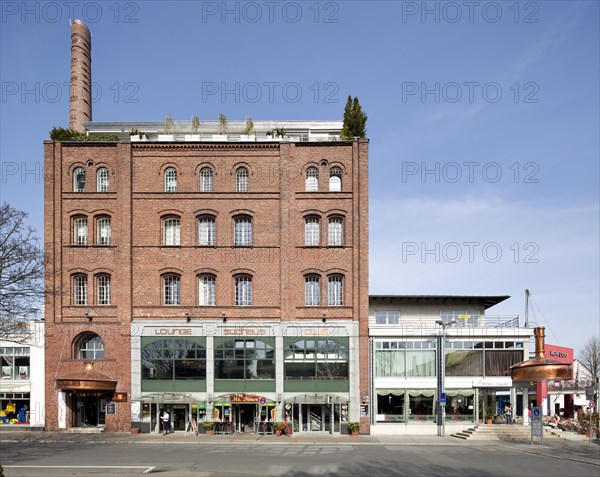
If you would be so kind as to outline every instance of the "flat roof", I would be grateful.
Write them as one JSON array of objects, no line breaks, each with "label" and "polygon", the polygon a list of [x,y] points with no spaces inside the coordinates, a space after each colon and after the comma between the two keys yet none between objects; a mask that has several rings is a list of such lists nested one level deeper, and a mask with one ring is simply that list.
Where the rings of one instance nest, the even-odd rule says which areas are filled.
[{"label": "flat roof", "polygon": [[[335,120],[253,120],[253,127],[256,132],[263,133],[279,128],[283,128],[289,133],[301,131],[309,131],[339,132],[343,127],[343,121]],[[132,130],[137,130],[141,132],[162,133],[165,128],[165,121],[110,121],[106,122],[92,121],[83,123],[85,128],[88,132],[99,132],[128,133]],[[172,133],[189,133],[193,127],[192,120],[172,120]],[[200,120],[197,129],[202,132],[217,132],[221,126],[218,120]],[[227,120],[227,132],[240,134],[246,129],[246,120]]]},{"label": "flat roof", "polygon": [[395,302],[418,303],[431,303],[454,304],[481,305],[486,309],[498,304],[511,297],[507,295],[497,296],[456,295],[369,295],[370,301],[377,301],[393,303]]}]

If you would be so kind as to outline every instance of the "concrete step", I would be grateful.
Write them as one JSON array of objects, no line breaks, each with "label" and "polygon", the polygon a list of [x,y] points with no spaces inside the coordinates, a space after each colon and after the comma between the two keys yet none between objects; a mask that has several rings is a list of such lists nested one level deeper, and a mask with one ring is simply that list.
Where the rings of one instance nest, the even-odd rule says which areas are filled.
[{"label": "concrete step", "polygon": [[97,434],[101,433],[105,431],[105,428],[101,426],[94,426],[92,427],[76,427],[70,428],[66,430],[67,433],[86,434]]},{"label": "concrete step", "polygon": [[[517,441],[525,441],[531,438],[531,429],[529,426],[515,425],[490,425],[478,425],[450,435],[456,438],[467,440],[494,440]],[[561,437],[546,431],[543,438],[558,439]]]}]

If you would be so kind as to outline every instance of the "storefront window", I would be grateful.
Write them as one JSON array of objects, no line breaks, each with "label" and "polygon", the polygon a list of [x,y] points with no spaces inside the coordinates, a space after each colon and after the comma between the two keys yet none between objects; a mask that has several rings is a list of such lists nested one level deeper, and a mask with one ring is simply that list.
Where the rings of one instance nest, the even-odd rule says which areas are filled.
[{"label": "storefront window", "polygon": [[30,351],[30,347],[5,347],[0,349],[0,359],[1,363],[2,379],[13,379],[17,380],[22,379],[29,379],[30,359],[29,355]]},{"label": "storefront window", "polygon": [[377,390],[377,409],[376,420],[379,422],[405,422],[404,409],[405,390]]},{"label": "storefront window", "polygon": [[186,339],[169,338],[153,340],[146,338],[142,338],[142,380],[206,380],[206,351],[199,339],[194,340]]},{"label": "storefront window", "polygon": [[308,339],[287,339],[284,351],[284,369],[285,379],[300,380],[348,380],[348,339],[324,339],[320,340]]},{"label": "storefront window", "polygon": [[462,389],[458,390],[446,389],[447,400],[446,411],[446,420],[451,421],[474,421],[474,399],[475,391],[472,389]]},{"label": "storefront window", "polygon": [[270,343],[266,341],[251,339],[227,339],[218,344],[216,338],[215,349],[215,379],[237,379],[241,380],[264,379],[275,379],[275,354],[274,343]]},{"label": "storefront window", "polygon": [[431,389],[417,389],[413,390],[408,390],[409,399],[408,416],[409,421],[416,422],[433,422],[435,418],[434,411],[434,402],[435,390]]}]

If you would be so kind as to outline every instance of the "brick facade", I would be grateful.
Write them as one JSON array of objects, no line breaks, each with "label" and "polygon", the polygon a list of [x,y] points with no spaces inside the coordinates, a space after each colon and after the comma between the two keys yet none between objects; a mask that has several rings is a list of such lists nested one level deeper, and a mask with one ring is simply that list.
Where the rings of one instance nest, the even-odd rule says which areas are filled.
[{"label": "brick facade", "polygon": [[[67,143],[45,142],[45,247],[50,259],[46,277],[63,292],[46,303],[46,425],[49,430],[74,426],[73,391],[63,389],[66,402],[64,425],[60,425],[58,380],[84,372],[85,361],[77,357],[76,338],[89,331],[98,335],[104,343],[104,359],[95,360],[94,369],[117,383],[114,392],[129,393],[128,402],[117,402],[115,415],[105,415],[107,430],[129,431],[131,411],[131,328],[137,321],[168,320],[180,323],[227,319],[240,322],[337,320],[358,322],[360,354],[359,370],[360,398],[369,394],[368,359],[368,140],[324,142],[238,143],[128,143]],[[206,272],[216,277],[216,306],[198,306],[198,276]],[[234,219],[242,214],[252,219],[252,246],[234,247]],[[321,306],[305,306],[304,276],[309,273],[321,275]],[[235,278],[239,273],[252,277],[252,306],[235,306]],[[207,215],[215,218],[216,244],[209,247],[198,246],[198,218]],[[163,276],[173,273],[180,277],[180,305],[164,306]],[[179,217],[181,242],[176,246],[163,245],[162,218]],[[343,276],[343,306],[327,306],[327,280],[330,275]],[[320,218],[320,247],[304,246],[305,220],[307,216]],[[327,247],[328,219],[333,216],[343,219],[343,246]],[[73,275],[87,275],[87,305],[74,305]],[[97,275],[110,275],[111,305],[97,305]],[[97,217],[111,217],[110,246],[97,246]],[[73,245],[74,218],[87,217],[87,246]],[[306,169],[312,165],[319,170],[318,192],[305,192]],[[200,192],[200,168],[209,166],[213,172],[213,192]],[[96,192],[96,172],[102,166],[109,170],[109,192]],[[329,192],[329,173],[333,166],[342,170],[342,192]],[[164,192],[164,173],[170,166],[177,171],[177,192]],[[244,166],[249,172],[247,192],[236,192],[236,170]],[[73,173],[78,166],[86,172],[85,192],[73,192]],[[363,432],[368,431],[368,418],[363,418]]]}]

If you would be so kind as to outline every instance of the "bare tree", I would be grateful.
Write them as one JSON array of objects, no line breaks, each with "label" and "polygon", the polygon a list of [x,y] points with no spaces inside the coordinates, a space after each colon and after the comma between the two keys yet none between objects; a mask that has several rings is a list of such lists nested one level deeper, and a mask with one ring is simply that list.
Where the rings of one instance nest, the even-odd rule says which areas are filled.
[{"label": "bare tree", "polygon": [[46,293],[44,289],[44,254],[34,230],[25,224],[27,214],[12,207],[4,201],[0,209],[0,340],[10,341],[19,343],[26,342],[29,338],[29,328],[27,324],[27,319],[35,315],[35,309],[41,307]]},{"label": "bare tree", "polygon": [[600,377],[600,336],[591,336],[580,351],[579,354],[579,361],[589,370],[595,385],[595,390],[594,397],[597,398],[598,388],[597,390],[598,381]]}]

